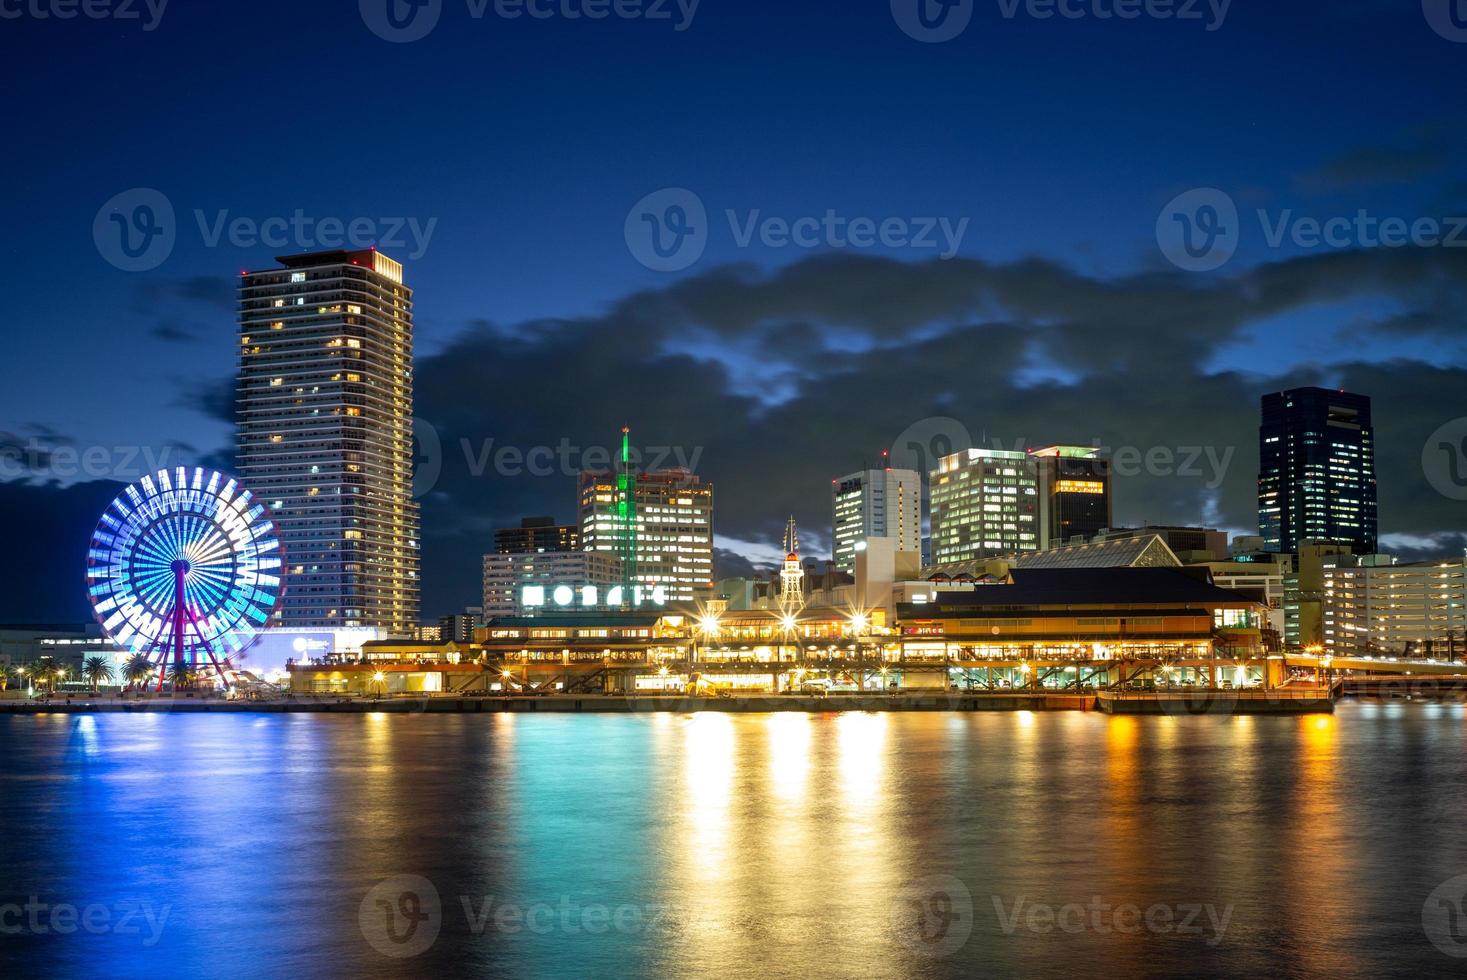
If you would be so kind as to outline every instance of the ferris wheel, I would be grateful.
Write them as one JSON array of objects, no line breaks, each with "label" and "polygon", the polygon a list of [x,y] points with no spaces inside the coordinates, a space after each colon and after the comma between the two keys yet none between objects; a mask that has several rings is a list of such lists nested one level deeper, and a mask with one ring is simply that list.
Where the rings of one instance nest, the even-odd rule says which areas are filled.
[{"label": "ferris wheel", "polygon": [[105,633],[120,646],[151,658],[158,668],[160,688],[165,672],[180,675],[209,667],[226,683],[230,657],[249,644],[266,625],[282,596],[282,556],[275,524],[267,508],[229,477],[205,469],[181,467],[158,472],[127,488],[103,514],[89,547],[87,576],[90,601]]}]

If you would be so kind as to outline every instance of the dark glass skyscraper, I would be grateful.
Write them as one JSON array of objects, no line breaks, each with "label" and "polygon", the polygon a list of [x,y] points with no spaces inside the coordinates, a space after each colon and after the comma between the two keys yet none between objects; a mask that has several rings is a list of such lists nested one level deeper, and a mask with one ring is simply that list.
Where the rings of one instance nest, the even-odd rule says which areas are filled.
[{"label": "dark glass skyscraper", "polygon": [[1260,434],[1259,527],[1269,552],[1297,553],[1301,541],[1314,540],[1348,543],[1356,554],[1371,554],[1377,551],[1377,489],[1371,403],[1367,396],[1320,388],[1302,388],[1263,396]]}]

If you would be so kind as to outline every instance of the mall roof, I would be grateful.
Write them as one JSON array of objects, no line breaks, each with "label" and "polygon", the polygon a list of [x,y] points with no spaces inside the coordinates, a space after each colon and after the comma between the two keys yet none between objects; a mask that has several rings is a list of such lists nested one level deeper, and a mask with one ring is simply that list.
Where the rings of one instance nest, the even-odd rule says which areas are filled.
[{"label": "mall roof", "polygon": [[1012,584],[978,585],[970,591],[939,593],[936,602],[902,606],[902,618],[930,618],[935,615],[958,614],[969,608],[1028,606],[1112,605],[1155,605],[1234,606],[1257,605],[1255,601],[1240,593],[1219,588],[1202,572],[1168,568],[1123,568],[1100,568],[1013,569]]}]

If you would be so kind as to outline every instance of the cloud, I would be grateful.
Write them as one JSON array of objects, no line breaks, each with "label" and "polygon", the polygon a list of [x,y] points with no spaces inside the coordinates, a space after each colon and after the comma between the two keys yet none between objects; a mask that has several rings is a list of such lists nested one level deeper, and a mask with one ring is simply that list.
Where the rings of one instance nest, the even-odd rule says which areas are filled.
[{"label": "cloud", "polygon": [[199,339],[199,335],[174,321],[166,320],[157,324],[150,333],[156,339],[171,343],[190,343],[195,342]]},{"label": "cloud", "polygon": [[[1250,371],[1217,369],[1219,353],[1266,328],[1352,304],[1375,349],[1394,350],[1414,331],[1442,329],[1444,311],[1460,310],[1467,274],[1464,249],[1334,252],[1291,258],[1213,278],[1164,271],[1105,278],[1037,258],[1003,265],[973,260],[915,263],[848,255],[813,258],[773,272],[731,266],[627,296],[598,315],[499,324],[480,320],[416,367],[416,416],[442,471],[423,499],[425,618],[478,602],[482,557],[495,530],[531,513],[577,519],[577,472],[608,460],[624,423],[646,456],[687,463],[714,486],[719,575],[745,572],[751,553],[728,542],[777,544],[790,513],[813,544],[828,536],[831,479],[862,467],[914,427],[921,443],[939,418],[957,419],[979,442],[1012,446],[1056,442],[1099,444],[1148,461],[1116,479],[1116,522],[1207,523],[1243,530],[1256,526],[1257,416],[1262,393],[1303,384],[1339,384],[1375,397],[1382,532],[1425,538],[1466,531],[1460,504],[1438,495],[1423,473],[1422,454],[1431,432],[1466,412],[1467,358],[1437,363],[1401,356],[1371,362],[1353,345],[1322,343],[1311,361],[1262,360]],[[183,399],[216,419],[232,418],[233,383],[222,379],[187,389]]]}]

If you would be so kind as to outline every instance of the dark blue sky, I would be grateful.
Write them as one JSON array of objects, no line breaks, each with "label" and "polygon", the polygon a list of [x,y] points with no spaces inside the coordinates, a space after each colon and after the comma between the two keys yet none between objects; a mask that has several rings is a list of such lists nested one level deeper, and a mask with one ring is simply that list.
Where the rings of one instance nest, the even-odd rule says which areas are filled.
[{"label": "dark blue sky", "polygon": [[[702,0],[687,31],[670,21],[471,18],[466,0],[446,0],[437,29],[417,43],[389,44],[368,30],[355,0],[227,4],[172,0],[154,31],[125,20],[0,19],[7,84],[4,278],[8,300],[0,433],[81,447],[182,444],[180,458],[219,458],[231,439],[224,403],[233,366],[232,277],[294,248],[210,246],[197,217],[413,218],[434,228],[424,252],[393,246],[416,292],[420,350],[420,406],[448,431],[515,441],[594,438],[628,420],[657,440],[709,447],[708,476],[720,480],[720,532],[731,541],[763,541],[793,508],[818,530],[829,518],[821,481],[767,495],[737,481],[736,441],[717,452],[726,404],[703,431],[668,403],[603,397],[601,390],[644,387],[678,364],[709,372],[709,389],[755,423],[768,463],[818,456],[818,472],[847,471],[917,418],[956,412],[973,431],[1056,439],[1126,438],[1133,403],[1080,398],[1113,383],[1120,392],[1191,378],[1196,413],[1219,378],[1229,385],[1232,443],[1248,451],[1257,394],[1285,380],[1370,383],[1369,370],[1412,363],[1452,372],[1463,366],[1461,250],[1271,247],[1254,213],[1417,218],[1466,213],[1467,45],[1441,37],[1415,0],[1234,1],[1216,31],[1204,21],[1006,18],[999,0],[975,3],[970,27],[949,43],[921,44],[899,30],[889,0],[802,3]],[[932,283],[890,284],[885,264],[818,276],[829,249],[738,247],[724,213],[967,220],[957,262],[941,263],[933,250],[873,247],[834,258],[895,260],[896,272],[980,267],[993,279],[960,301],[917,312]],[[1070,332],[1068,345],[1029,341],[1009,365],[1016,392],[924,382],[920,358],[902,375],[862,374],[861,357],[920,345],[980,325]],[[570,488],[544,482],[473,487],[426,509],[453,558],[428,556],[428,600],[449,608],[474,590],[458,581],[487,528],[522,509],[570,512]],[[1242,211],[1239,253],[1218,272],[1185,274],[1166,262],[1155,238],[1158,215],[1176,195],[1200,186],[1222,189]],[[623,237],[629,209],[646,195],[671,186],[693,190],[710,212],[708,251],[688,270],[659,274],[639,265]],[[148,272],[124,272],[105,261],[92,236],[103,202],[136,187],[160,190],[177,213],[176,244],[165,262]],[[906,397],[866,430],[837,415],[810,421],[829,384],[883,379]],[[493,372],[555,363],[548,353],[594,361],[501,401]],[[1247,528],[1248,466],[1240,463],[1229,501],[1186,498],[1216,524]],[[1141,489],[1130,520],[1186,517],[1177,494]],[[1018,415],[1014,396],[1048,385],[1086,405],[1081,426],[1051,398]],[[609,367],[586,337],[637,350],[580,405],[572,402]],[[1185,351],[1144,339],[1144,323],[1175,317]],[[1114,356],[1135,338],[1105,337],[1134,323],[1157,361]],[[1467,410],[1420,401],[1409,408],[1416,429]],[[1463,528],[1396,522],[1383,510],[1382,529],[1421,537]],[[582,340],[557,347],[545,320],[569,322]],[[1025,286],[1073,299],[1063,306],[1017,300]],[[860,291],[864,307],[897,311],[868,321],[841,304]],[[724,276],[758,286],[725,308]],[[472,352],[484,357],[478,374],[452,374]],[[43,468],[28,483],[81,481]],[[1035,268],[1066,281],[1048,290]]]}]

